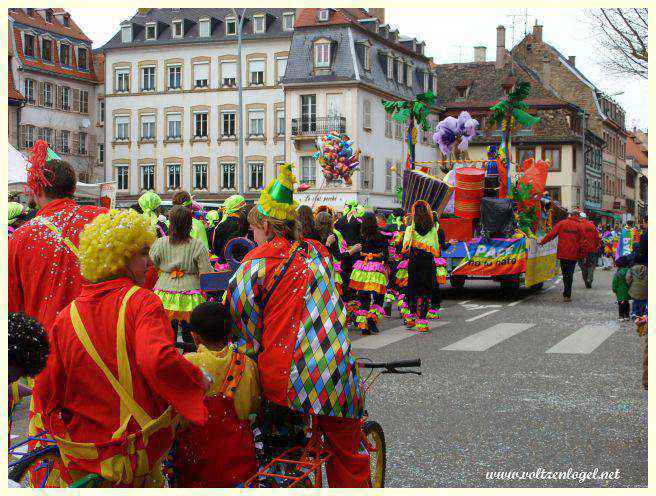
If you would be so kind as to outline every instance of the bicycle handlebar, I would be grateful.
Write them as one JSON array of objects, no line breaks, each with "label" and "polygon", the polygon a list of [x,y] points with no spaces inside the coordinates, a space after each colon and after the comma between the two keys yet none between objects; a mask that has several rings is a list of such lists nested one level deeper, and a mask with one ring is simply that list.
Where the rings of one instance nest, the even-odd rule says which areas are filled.
[{"label": "bicycle handlebar", "polygon": [[421,359],[417,358],[418,359],[396,361],[384,363],[368,362],[359,361],[359,366],[363,368],[374,369],[385,369],[384,373],[395,373],[399,374],[406,373],[414,373],[420,376],[421,372],[415,371],[403,371],[397,369],[420,367],[421,365]]}]

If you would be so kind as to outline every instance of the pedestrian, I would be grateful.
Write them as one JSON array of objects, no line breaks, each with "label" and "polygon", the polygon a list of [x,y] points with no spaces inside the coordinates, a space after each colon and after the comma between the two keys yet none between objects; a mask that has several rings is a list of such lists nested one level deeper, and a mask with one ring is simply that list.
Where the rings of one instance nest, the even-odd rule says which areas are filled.
[{"label": "pedestrian", "polygon": [[628,285],[628,291],[630,296],[633,301],[632,303],[631,316],[633,319],[647,315],[648,281],[648,270],[646,265],[640,264],[634,264],[626,274],[626,281]]},{"label": "pedestrian", "polygon": [[190,213],[192,213],[192,224],[191,237],[200,241],[204,244],[205,248],[209,250],[209,244],[205,226],[202,221],[193,217],[194,206],[194,202],[190,194],[186,191],[180,190],[173,195],[172,202],[173,206],[179,205],[189,209]]},{"label": "pedestrian", "polygon": [[225,245],[233,238],[246,236],[248,230],[245,215],[246,202],[242,195],[233,195],[224,200],[222,218],[216,226],[207,230],[207,236],[210,240],[209,247],[211,253],[217,257],[221,263],[225,263]]},{"label": "pedestrian", "polygon": [[226,291],[226,299],[235,329],[240,338],[234,345],[257,361],[264,402],[317,418],[318,426],[331,453],[325,465],[329,487],[370,487],[370,459],[366,450],[361,451],[362,435],[361,423],[363,394],[358,377],[358,368],[351,350],[351,343],[346,326],[346,314],[342,300],[331,281],[332,261],[324,246],[316,241],[299,239],[296,217],[298,203],[293,199],[294,177],[291,164],[284,164],[277,178],[273,179],[262,192],[258,204],[249,214],[249,222],[258,246],[249,252],[231,280]]},{"label": "pedestrian", "polygon": [[617,318],[621,321],[628,321],[630,317],[630,305],[629,286],[626,279],[626,275],[630,269],[630,258],[626,257],[620,257],[615,263],[617,269],[612,282],[612,289],[616,297],[618,305],[619,317]]},{"label": "pedestrian", "polygon": [[192,223],[192,217],[191,210],[182,206],[174,206],[169,213],[169,236],[165,238],[160,238],[155,241],[150,249],[150,256],[159,276],[154,288],[155,294],[159,296],[170,319],[175,333],[180,330],[183,342],[192,343],[189,327],[189,320],[192,310],[198,305],[206,301],[200,289],[200,273],[213,272],[209,259],[208,251],[201,241],[191,237]]},{"label": "pedestrian", "polygon": [[571,302],[573,276],[577,261],[581,259],[581,242],[583,235],[578,213],[572,209],[567,218],[558,222],[548,234],[539,242],[541,246],[558,236],[557,253],[557,257],[560,263],[564,286],[563,295],[563,301],[567,303]]},{"label": "pedestrian", "polygon": [[257,412],[260,402],[260,390],[256,363],[252,359],[228,346],[231,339],[229,316],[223,304],[207,302],[195,307],[190,318],[193,339],[198,346],[197,352],[184,355],[186,359],[209,374],[213,382],[206,399],[208,423],[200,427],[183,421],[176,435],[176,447],[173,455],[174,481],[172,487],[191,488],[236,487],[250,478],[257,470],[257,465],[253,434],[248,417]]},{"label": "pedestrian", "polygon": [[93,220],[80,235],[79,255],[81,271],[86,281],[79,296],[58,315],[50,334],[51,353],[42,375],[44,424],[50,437],[54,438],[61,454],[60,472],[65,486],[90,474],[98,474],[108,487],[163,487],[162,460],[172,445],[178,414],[192,423],[204,424],[209,416],[204,402],[206,388],[210,383],[201,370],[183,358],[174,346],[170,325],[159,298],[150,291],[140,288],[150,263],[149,248],[155,237],[154,231],[144,217],[131,210],[113,210]]},{"label": "pedestrian", "polygon": [[597,264],[597,253],[601,245],[601,240],[597,229],[591,221],[587,220],[587,216],[584,212],[580,212],[580,224],[583,232],[581,241],[582,251],[582,257],[579,261],[579,266],[581,269],[582,277],[586,288],[591,288],[594,277],[594,271]]},{"label": "pedestrian", "polygon": [[301,237],[307,239],[311,239],[319,241],[319,234],[317,231],[315,224],[314,214],[312,210],[309,206],[305,205],[301,205],[298,210],[298,219],[300,227],[300,233]]},{"label": "pedestrian", "polygon": [[327,207],[319,211],[316,215],[316,226],[319,236],[319,241],[326,247],[332,258],[334,270],[334,276],[335,284],[340,295],[342,294],[342,287],[343,283],[342,274],[342,263],[348,259],[352,258],[341,233],[334,228],[333,215],[332,210]]},{"label": "pedestrian", "polygon": [[644,265],[648,267],[648,228],[647,219],[645,216],[642,227],[643,231],[639,242],[637,247],[635,251],[635,263]]}]

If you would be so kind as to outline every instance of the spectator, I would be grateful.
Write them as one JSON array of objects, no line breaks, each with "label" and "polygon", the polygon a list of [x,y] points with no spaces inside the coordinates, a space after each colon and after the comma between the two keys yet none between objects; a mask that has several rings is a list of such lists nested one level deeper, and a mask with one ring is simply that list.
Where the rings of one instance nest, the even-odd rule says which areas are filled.
[{"label": "spectator", "polygon": [[648,273],[646,265],[636,264],[631,268],[626,275],[626,279],[629,289],[628,291],[633,303],[631,314],[632,318],[641,317],[647,314],[648,280]]},{"label": "spectator", "polygon": [[586,288],[591,288],[594,277],[594,271],[597,264],[597,253],[601,245],[601,239],[598,231],[594,224],[587,219],[587,215],[582,211],[580,214],[580,222],[583,233],[581,242],[582,250],[582,259],[578,261]]},{"label": "spectator", "polygon": [[630,261],[628,257],[620,257],[616,262],[617,270],[612,282],[612,289],[616,297],[618,303],[619,321],[628,321],[630,313],[630,304],[629,287],[625,277],[630,269]]}]

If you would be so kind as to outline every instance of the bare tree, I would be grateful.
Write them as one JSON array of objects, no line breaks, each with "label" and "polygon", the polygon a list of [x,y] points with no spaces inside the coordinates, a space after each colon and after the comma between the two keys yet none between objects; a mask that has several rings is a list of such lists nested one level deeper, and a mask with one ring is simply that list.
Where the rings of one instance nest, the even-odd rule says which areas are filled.
[{"label": "bare tree", "polygon": [[625,9],[613,8],[611,9],[593,9],[589,14],[594,35],[599,46],[603,58],[602,65],[614,75],[636,75],[646,79],[648,75],[648,8],[629,8]]}]

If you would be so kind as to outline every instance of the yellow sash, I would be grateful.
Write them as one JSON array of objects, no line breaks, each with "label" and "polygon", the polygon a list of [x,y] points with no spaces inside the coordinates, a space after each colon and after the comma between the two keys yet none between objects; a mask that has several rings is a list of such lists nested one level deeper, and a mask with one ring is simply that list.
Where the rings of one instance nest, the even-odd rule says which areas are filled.
[{"label": "yellow sash", "polygon": [[68,239],[63,236],[61,230],[56,227],[51,221],[47,220],[43,222],[46,227],[55,233],[61,238],[63,242],[78,259],[79,255],[78,248]]}]

